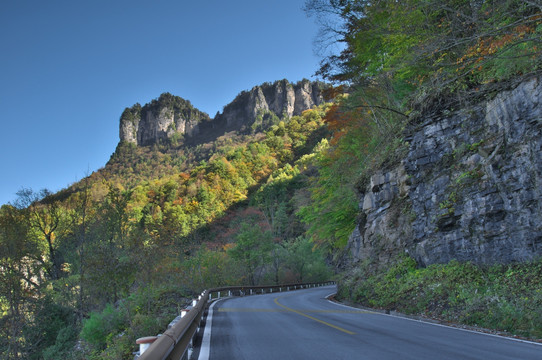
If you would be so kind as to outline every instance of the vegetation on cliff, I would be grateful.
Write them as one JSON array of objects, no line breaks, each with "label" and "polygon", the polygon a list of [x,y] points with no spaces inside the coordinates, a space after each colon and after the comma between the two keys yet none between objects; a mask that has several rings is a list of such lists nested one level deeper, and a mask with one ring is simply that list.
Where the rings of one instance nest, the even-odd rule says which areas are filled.
[{"label": "vegetation on cliff", "polygon": [[[306,219],[315,219],[330,214],[344,226],[352,228],[357,212],[356,201],[349,201],[349,207],[338,199],[354,197],[356,187],[365,185],[371,173],[399,158],[403,147],[402,132],[407,123],[431,112],[458,109],[468,102],[482,99],[520,79],[540,72],[542,61],[542,15],[540,6],[526,0],[505,0],[468,2],[448,1],[362,1],[308,0],[305,7],[308,14],[316,16],[321,22],[323,47],[328,40],[343,42],[344,48],[340,54],[332,54],[323,59],[319,73],[325,78],[348,86],[349,92],[327,117],[332,147],[320,161],[320,177],[313,191],[316,206],[308,211]],[[317,224],[311,229],[312,236],[329,245],[340,247],[344,245],[349,232],[340,230],[335,235],[329,224]],[[327,179],[325,174],[333,174],[334,181]],[[341,92],[341,85],[335,90]]]},{"label": "vegetation on cliff", "polygon": [[[308,0],[305,10],[322,24],[322,48],[334,41],[343,42],[343,50],[324,59],[319,73],[327,79],[348,85],[349,92],[325,118],[331,134],[329,151],[321,154],[312,186],[312,203],[300,213],[311,225],[307,231],[315,241],[339,254],[359,219],[357,190],[365,191],[371,174],[397,164],[407,146],[402,139],[404,127],[415,124],[419,119],[460,109],[467,104],[486,99],[522,80],[541,73],[541,55],[542,9],[538,3],[521,0],[471,1],[362,1]],[[340,276],[340,296],[366,305],[415,313],[504,330],[531,337],[540,337],[537,309],[540,305],[539,263],[507,265],[486,268],[456,262],[419,269],[413,259],[399,257],[386,266],[368,258],[364,264],[357,264]],[[313,221],[331,217],[332,222]]]}]

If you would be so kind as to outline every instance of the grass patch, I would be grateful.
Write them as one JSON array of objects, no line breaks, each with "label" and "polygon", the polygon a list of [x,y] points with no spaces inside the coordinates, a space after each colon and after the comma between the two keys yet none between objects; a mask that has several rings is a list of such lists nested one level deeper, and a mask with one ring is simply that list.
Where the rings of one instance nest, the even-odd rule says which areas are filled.
[{"label": "grass patch", "polygon": [[339,282],[339,297],[373,308],[396,310],[403,313],[421,315],[448,321],[502,331],[533,339],[542,339],[542,263],[542,259],[531,263],[487,266],[481,266],[453,261],[447,264],[436,264],[423,268],[418,268],[412,258],[404,256],[400,258],[394,265],[384,270],[376,271],[370,263],[365,263],[346,274]]}]

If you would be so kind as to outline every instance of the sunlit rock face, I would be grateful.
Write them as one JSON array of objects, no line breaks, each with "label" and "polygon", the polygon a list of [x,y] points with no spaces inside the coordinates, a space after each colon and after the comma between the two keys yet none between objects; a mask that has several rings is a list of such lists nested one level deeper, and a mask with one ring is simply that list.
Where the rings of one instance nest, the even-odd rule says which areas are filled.
[{"label": "sunlit rock face", "polygon": [[196,138],[200,135],[207,135],[211,132],[218,134],[230,131],[247,131],[254,128],[255,123],[263,123],[273,115],[278,118],[300,115],[303,111],[307,110],[324,102],[322,92],[326,85],[322,83],[305,80],[293,84],[284,79],[273,83],[266,83],[241,93],[219,113],[212,119],[205,113],[193,107],[190,102],[179,97],[166,93],[142,107],[138,104],[126,109],[121,116],[119,130],[120,140],[142,146],[148,146],[165,141],[176,134],[189,138]]},{"label": "sunlit rock face", "polygon": [[361,219],[349,240],[349,250],[354,262],[370,258],[384,263],[400,253],[408,253],[421,264],[445,263],[453,259],[483,264],[527,261],[542,256],[542,80],[534,78],[506,91],[501,92],[491,99],[454,111],[443,111],[437,116],[429,116],[409,126],[404,134],[409,147],[407,155],[394,169],[373,175],[360,198]]},{"label": "sunlit rock face", "polygon": [[236,128],[249,127],[258,121],[258,117],[273,114],[280,118],[287,116],[289,117],[299,115],[304,111],[321,104],[325,101],[322,92],[327,85],[319,82],[311,82],[307,80],[303,80],[295,84],[290,83],[286,79],[272,83],[267,83],[253,88],[249,91],[242,92],[215,117],[214,121],[229,129]]},{"label": "sunlit rock face", "polygon": [[207,114],[193,107],[190,102],[181,98],[168,93],[164,93],[157,99],[142,107],[138,103],[131,108],[125,109],[120,120],[120,140],[142,146],[146,146],[158,143],[171,137],[177,133],[188,136],[193,136],[199,134],[199,127],[202,122],[209,122],[210,118]]}]

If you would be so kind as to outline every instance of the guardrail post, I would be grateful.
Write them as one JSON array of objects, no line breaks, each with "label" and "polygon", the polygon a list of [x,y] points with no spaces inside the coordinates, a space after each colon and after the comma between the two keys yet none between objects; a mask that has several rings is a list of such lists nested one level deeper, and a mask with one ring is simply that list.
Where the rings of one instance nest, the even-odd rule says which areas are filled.
[{"label": "guardrail post", "polygon": [[150,336],[146,337],[138,338],[135,343],[139,345],[139,356],[145,352],[150,346],[158,337],[156,336]]}]

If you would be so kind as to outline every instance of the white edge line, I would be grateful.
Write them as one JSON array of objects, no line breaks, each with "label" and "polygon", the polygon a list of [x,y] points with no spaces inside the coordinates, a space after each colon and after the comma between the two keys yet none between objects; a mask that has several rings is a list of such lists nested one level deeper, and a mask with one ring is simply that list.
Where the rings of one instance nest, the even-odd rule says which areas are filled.
[{"label": "white edge line", "polygon": [[[198,360],[208,360],[210,356],[210,349],[211,333],[214,307],[220,300],[224,300],[230,297],[226,297],[217,299],[210,305],[202,338],[202,341],[198,357]],[[325,298],[335,294],[336,293],[332,293]],[[288,293],[289,291],[283,291]],[[258,295],[257,293],[253,295]],[[300,290],[302,289],[297,289]],[[290,290],[291,291],[295,290]]]},{"label": "white edge line", "polygon": [[[198,360],[208,360],[210,356],[210,348],[211,334],[214,306],[221,300],[228,298],[228,297],[217,299],[210,305],[202,338],[202,341],[198,357]],[[336,293],[332,293],[325,298],[335,294]],[[288,292],[287,290],[283,292]],[[345,305],[339,304],[345,306]],[[290,290],[293,291],[295,290]]]},{"label": "white edge line", "polygon": [[198,356],[198,360],[208,360],[210,356],[210,351],[211,331],[212,327],[213,309],[217,302],[213,302],[209,308],[203,335],[202,337],[202,341],[199,354]]},{"label": "white edge line", "polygon": [[[374,311],[368,310],[373,314],[392,317],[411,321],[418,322],[441,327],[463,331],[472,333],[477,334],[495,337],[497,338],[520,342],[535,345],[542,346],[542,343],[540,343],[522,339],[494,334],[487,333],[479,331],[472,330],[441,324],[418,319],[413,319],[406,317],[378,312]],[[329,300],[329,297],[336,295],[336,292],[330,294],[325,297],[327,301],[333,304],[351,309],[360,310],[360,309],[337,302]]]}]

